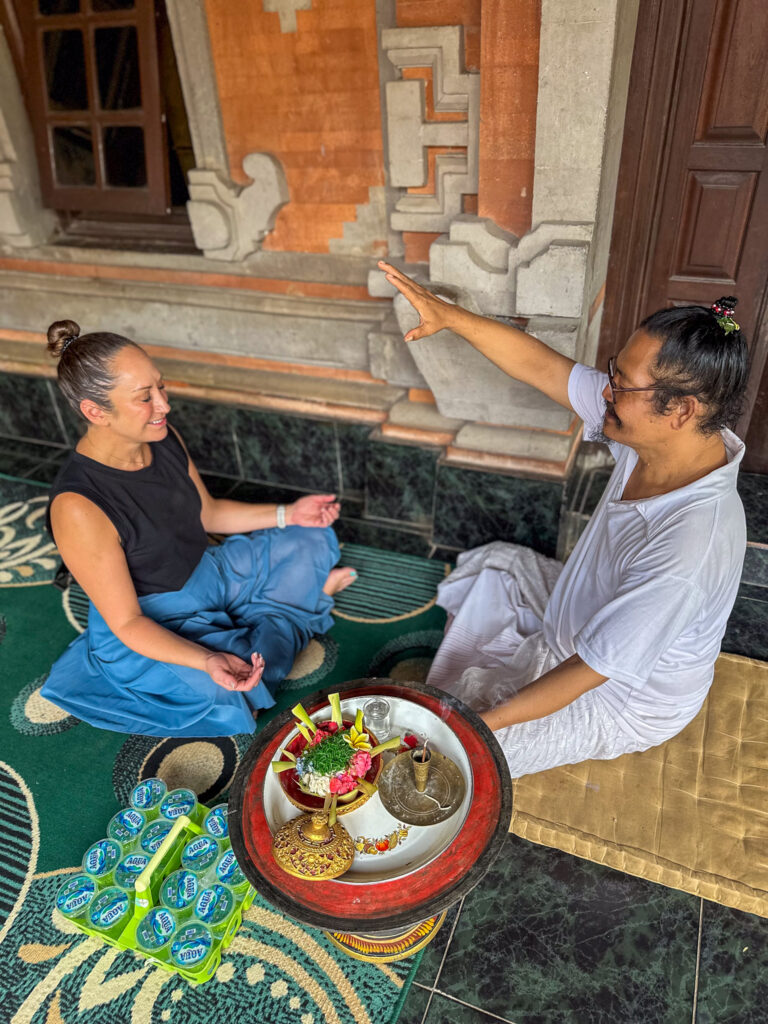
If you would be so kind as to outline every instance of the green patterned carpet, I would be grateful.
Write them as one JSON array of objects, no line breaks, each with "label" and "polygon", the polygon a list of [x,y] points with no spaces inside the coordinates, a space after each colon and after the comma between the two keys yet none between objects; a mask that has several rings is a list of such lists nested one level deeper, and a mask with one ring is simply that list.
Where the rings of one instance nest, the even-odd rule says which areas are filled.
[{"label": "green patterned carpet", "polygon": [[[103,834],[106,823],[123,804],[138,779],[158,774],[171,786],[190,785],[204,803],[224,798],[250,737],[183,740],[128,736],[94,729],[59,711],[38,693],[52,662],[83,627],[88,602],[76,586],[63,593],[51,586],[59,559],[43,527],[48,488],[0,476],[0,911],[0,1021],[5,1024],[155,1024],[168,1021],[195,1024],[347,1024],[351,1022],[394,1024],[417,966],[419,957],[387,965],[371,965],[349,958],[319,932],[296,923],[257,898],[212,982],[197,988],[75,931],[52,908],[52,897],[63,876],[77,866],[85,849]],[[324,637],[314,639],[297,660],[276,709],[260,718],[260,724],[304,695],[364,675],[386,675],[402,679],[423,679],[443,631],[444,614],[433,605],[436,586],[447,570],[443,563],[347,544],[341,562],[358,568],[359,582],[339,596],[335,627]]]}]

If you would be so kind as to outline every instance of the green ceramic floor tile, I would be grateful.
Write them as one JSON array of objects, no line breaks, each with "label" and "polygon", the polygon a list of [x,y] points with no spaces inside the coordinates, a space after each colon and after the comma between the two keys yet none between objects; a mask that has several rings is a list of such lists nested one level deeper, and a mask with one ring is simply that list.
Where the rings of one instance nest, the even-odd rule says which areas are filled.
[{"label": "green ceramic floor tile", "polygon": [[768,920],[705,901],[703,906],[702,933],[696,1024],[763,1024],[768,1018],[768,975],[765,969],[766,949],[768,945]]},{"label": "green ceramic floor tile", "polygon": [[[418,982],[412,985],[409,991],[396,1024],[422,1024],[432,994],[430,990],[424,987]],[[420,966],[417,977],[422,979],[422,970]]]},{"label": "green ceramic floor tile", "polygon": [[423,985],[430,987],[436,984],[445,953],[450,941],[459,910],[458,904],[448,910],[445,921],[434,940],[425,949],[419,971],[419,982]]},{"label": "green ceramic floor tile", "polygon": [[491,871],[465,900],[437,986],[439,990],[518,1024],[678,1024],[691,1020],[699,913],[698,899],[510,836]]},{"label": "green ceramic floor tile", "polygon": [[[501,1019],[476,1007],[463,1004],[436,993],[431,1002],[423,1024],[496,1024]],[[559,1024],[566,1024],[565,1019],[559,1018]]]}]

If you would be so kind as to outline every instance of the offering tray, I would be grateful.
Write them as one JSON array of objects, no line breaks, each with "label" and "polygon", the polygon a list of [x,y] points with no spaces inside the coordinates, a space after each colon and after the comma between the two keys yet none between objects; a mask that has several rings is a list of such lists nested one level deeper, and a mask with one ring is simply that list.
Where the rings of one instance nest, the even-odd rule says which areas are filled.
[{"label": "offering tray", "polygon": [[[385,694],[391,706],[390,736],[413,733],[422,738],[428,737],[430,749],[453,764],[455,773],[462,780],[461,798],[457,800],[450,817],[439,811],[435,821],[414,823],[389,812],[384,806],[377,792],[361,806],[344,814],[343,822],[354,842],[356,853],[351,867],[342,877],[332,880],[335,885],[349,885],[385,882],[404,877],[422,868],[445,852],[461,830],[471,807],[473,791],[473,776],[470,762],[458,737],[439,715],[404,698]],[[266,821],[272,834],[288,821],[297,816],[297,810],[286,796],[278,775],[269,770],[265,775],[262,800]],[[376,692],[341,700],[343,718],[353,720],[357,711]],[[274,757],[294,740],[298,731],[291,726],[273,747]],[[327,721],[331,716],[331,707],[325,706],[310,716],[314,722]],[[383,755],[386,763],[389,752]]]}]

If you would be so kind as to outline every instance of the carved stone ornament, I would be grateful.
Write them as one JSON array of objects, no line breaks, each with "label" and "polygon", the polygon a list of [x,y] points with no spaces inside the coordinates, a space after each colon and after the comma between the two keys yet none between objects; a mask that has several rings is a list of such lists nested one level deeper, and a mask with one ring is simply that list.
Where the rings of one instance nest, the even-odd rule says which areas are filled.
[{"label": "carved stone ornament", "polygon": [[441,27],[385,29],[382,33],[382,45],[391,63],[400,71],[407,67],[432,69],[435,111],[466,112],[467,120],[459,122],[427,122],[425,114],[425,84],[423,80],[401,80],[386,83],[388,143],[388,165],[390,184],[397,187],[422,187],[428,180],[428,147],[466,147],[466,153],[439,154],[435,162],[435,195],[405,195],[398,199],[390,218],[391,229],[399,231],[445,231],[462,209],[462,195],[478,192],[479,75],[462,71],[462,29],[456,26]]},{"label": "carved stone ornament", "polygon": [[241,260],[259,249],[268,232],[273,229],[277,213],[289,201],[289,191],[281,164],[271,155],[264,153],[250,153],[243,159],[243,169],[252,180],[252,184],[242,187],[229,182],[217,171],[198,168],[191,170],[188,177],[190,199],[187,208],[196,244],[208,258],[232,261]]}]

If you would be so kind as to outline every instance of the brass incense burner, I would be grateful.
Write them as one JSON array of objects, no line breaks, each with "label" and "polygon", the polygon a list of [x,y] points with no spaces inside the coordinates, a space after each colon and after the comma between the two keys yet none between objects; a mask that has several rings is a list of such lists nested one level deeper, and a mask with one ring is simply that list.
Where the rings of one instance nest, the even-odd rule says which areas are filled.
[{"label": "brass incense burner", "polygon": [[307,880],[326,880],[338,877],[348,870],[352,864],[355,853],[354,843],[345,827],[337,821],[330,825],[327,812],[317,811],[291,820],[280,828],[273,837],[273,856],[281,868],[291,875]]}]

